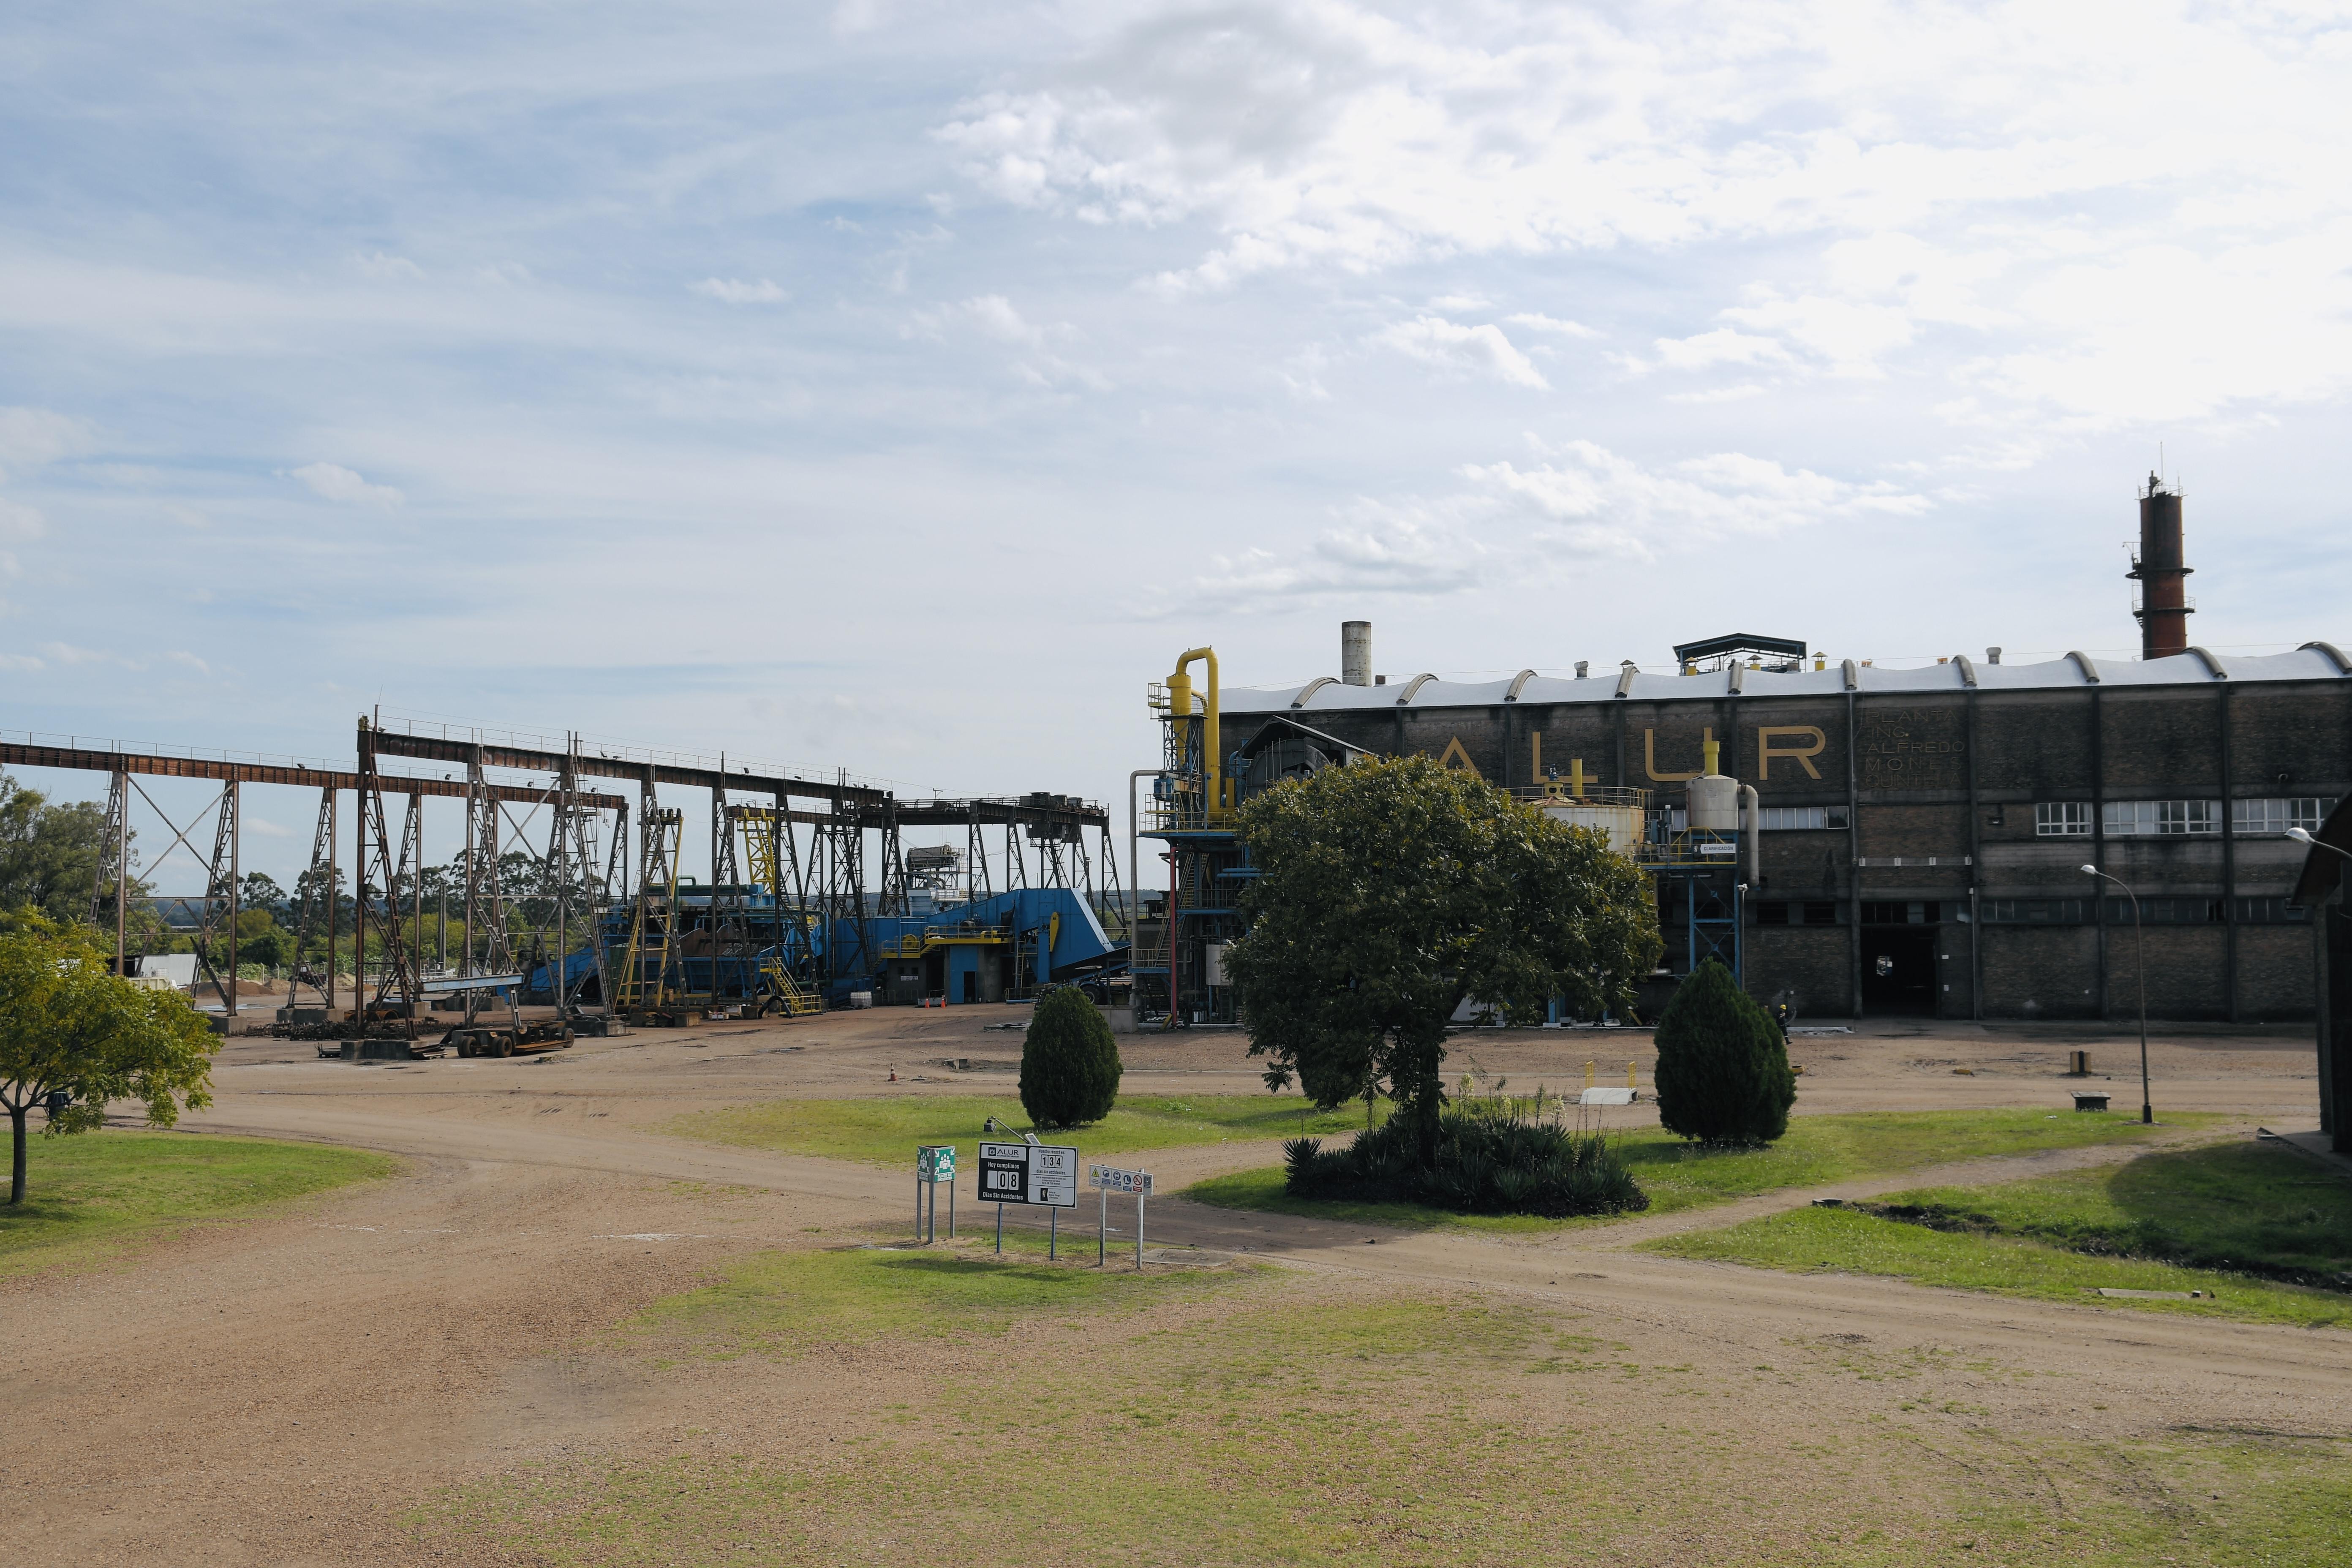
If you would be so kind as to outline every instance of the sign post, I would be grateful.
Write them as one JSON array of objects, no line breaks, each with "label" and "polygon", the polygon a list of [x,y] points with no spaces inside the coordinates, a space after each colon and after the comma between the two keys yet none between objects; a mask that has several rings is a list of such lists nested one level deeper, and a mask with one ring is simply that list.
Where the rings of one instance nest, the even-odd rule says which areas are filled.
[{"label": "sign post", "polygon": [[[936,1240],[938,1186],[944,1182],[949,1190],[949,1234],[951,1240],[955,1235],[955,1194],[956,1152],[953,1146],[921,1145],[918,1152],[916,1229],[917,1238],[928,1242]],[[925,1188],[929,1188],[929,1225],[926,1235]]]},{"label": "sign post", "polygon": [[1088,1184],[1102,1194],[1098,1235],[1098,1266],[1104,1265],[1107,1256],[1108,1199],[1112,1192],[1132,1193],[1136,1199],[1136,1270],[1140,1272],[1143,1267],[1145,1198],[1153,1192],[1153,1178],[1149,1172],[1127,1170],[1097,1164],[1088,1166]]},{"label": "sign post", "polygon": [[980,1196],[997,1205],[996,1252],[1002,1253],[1003,1207],[1007,1203],[1045,1206],[1049,1208],[1049,1258],[1058,1258],[1058,1209],[1076,1205],[1078,1150],[1068,1146],[982,1142],[979,1149]]}]

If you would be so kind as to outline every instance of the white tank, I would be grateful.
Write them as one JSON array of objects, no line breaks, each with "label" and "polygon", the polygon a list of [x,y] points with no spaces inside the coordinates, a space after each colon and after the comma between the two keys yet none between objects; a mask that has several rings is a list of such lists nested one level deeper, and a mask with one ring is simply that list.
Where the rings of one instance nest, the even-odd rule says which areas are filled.
[{"label": "white tank", "polygon": [[1596,830],[1603,833],[1612,852],[1630,858],[1634,857],[1643,836],[1643,814],[1639,806],[1605,805],[1570,798],[1557,798],[1543,800],[1539,808],[1550,818],[1565,825]]},{"label": "white tank", "polygon": [[1687,826],[1691,830],[1737,831],[1739,827],[1739,784],[1735,778],[1710,773],[1693,776],[1687,783]]}]

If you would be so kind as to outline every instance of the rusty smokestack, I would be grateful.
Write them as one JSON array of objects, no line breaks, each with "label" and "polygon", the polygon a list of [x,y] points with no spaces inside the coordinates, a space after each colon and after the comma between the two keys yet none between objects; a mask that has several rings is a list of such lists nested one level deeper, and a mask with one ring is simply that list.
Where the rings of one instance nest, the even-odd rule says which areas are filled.
[{"label": "rusty smokestack", "polygon": [[2186,595],[2184,579],[2192,571],[2184,563],[2181,496],[2166,489],[2153,471],[2139,499],[2140,540],[2128,577],[2140,583],[2139,603],[2134,608],[2141,627],[2143,659],[2152,659],[2182,653],[2188,649],[2186,618],[2195,608]]}]

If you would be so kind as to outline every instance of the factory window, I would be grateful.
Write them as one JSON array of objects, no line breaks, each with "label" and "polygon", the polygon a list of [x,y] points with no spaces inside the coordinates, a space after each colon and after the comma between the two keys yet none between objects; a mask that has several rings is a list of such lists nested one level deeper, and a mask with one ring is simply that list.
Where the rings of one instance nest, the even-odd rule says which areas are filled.
[{"label": "factory window", "polygon": [[2238,922],[2247,924],[2308,923],[2312,916],[2308,908],[2294,904],[2283,898],[2241,898],[2236,900]]},{"label": "factory window", "polygon": [[1836,900],[1765,901],[1753,903],[1756,924],[1769,926],[1833,926],[1841,923],[1841,906]]},{"label": "factory window", "polygon": [[1869,925],[1908,924],[1936,924],[1947,919],[1958,919],[1962,908],[1958,903],[1947,900],[1912,900],[1908,901],[1865,901],[1862,907],[1863,924]]},{"label": "factory window", "polygon": [[1764,806],[1760,811],[1762,828],[1767,831],[1844,829],[1848,825],[1846,809],[1843,806]]},{"label": "factory window", "polygon": [[2039,837],[2071,837],[2088,836],[2090,829],[2089,805],[2082,802],[2036,803],[2035,809],[2035,831]]},{"label": "factory window", "polygon": [[2211,834],[2220,831],[2220,803],[2214,800],[2182,800],[2127,801],[2105,803],[2103,809],[2103,832],[2111,837],[2191,835]]},{"label": "factory window", "polygon": [[[2221,900],[2203,897],[2158,896],[2139,900],[2139,918],[2144,924],[2197,924],[2218,923],[2223,920]],[[2133,920],[2133,906],[2129,899],[2110,897],[2107,901],[2106,918],[2110,924],[2129,924]]]},{"label": "factory window", "polygon": [[1990,899],[1980,901],[1980,918],[1987,924],[2084,924],[2090,918],[2090,900],[2075,899]]},{"label": "factory window", "polygon": [[2334,802],[2317,797],[2274,797],[2236,800],[2231,803],[2232,829],[2235,834],[2252,836],[2282,836],[2292,826],[2315,833]]}]

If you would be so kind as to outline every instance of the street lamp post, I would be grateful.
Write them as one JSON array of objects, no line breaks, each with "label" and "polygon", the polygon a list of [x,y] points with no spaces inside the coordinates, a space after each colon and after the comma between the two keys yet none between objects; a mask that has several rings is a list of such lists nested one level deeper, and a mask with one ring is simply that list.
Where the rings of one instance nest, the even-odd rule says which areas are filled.
[{"label": "street lamp post", "polygon": [[2084,874],[2113,882],[2130,898],[2134,915],[2137,972],[2139,1013],[2140,1060],[2143,1086],[2142,1123],[2153,1124],[2147,1051],[2144,932],[2139,904],[2135,891],[2122,880],[2100,870],[2094,865],[2084,864],[2080,868]]}]

